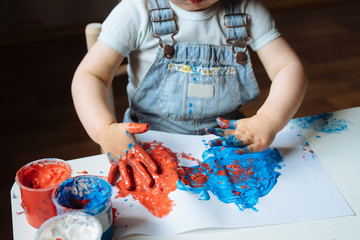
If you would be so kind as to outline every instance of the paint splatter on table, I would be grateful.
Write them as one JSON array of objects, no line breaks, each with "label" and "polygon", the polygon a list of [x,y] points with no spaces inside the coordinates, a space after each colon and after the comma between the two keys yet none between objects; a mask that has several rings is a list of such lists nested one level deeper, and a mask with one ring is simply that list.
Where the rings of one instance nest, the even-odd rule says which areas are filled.
[{"label": "paint splatter on table", "polygon": [[319,132],[326,133],[326,134],[339,133],[345,130],[348,130],[351,123],[350,121],[343,119],[339,119],[335,117],[333,113],[326,113],[322,114],[294,119],[290,121],[291,128],[297,127],[298,128],[303,129],[307,129],[311,128]]}]

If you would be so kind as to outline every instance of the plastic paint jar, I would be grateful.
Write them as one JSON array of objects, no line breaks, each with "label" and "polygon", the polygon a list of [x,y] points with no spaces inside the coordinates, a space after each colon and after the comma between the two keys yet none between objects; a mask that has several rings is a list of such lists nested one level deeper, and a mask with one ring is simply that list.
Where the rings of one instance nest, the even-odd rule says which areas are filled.
[{"label": "plastic paint jar", "polygon": [[78,176],[67,180],[62,183],[54,190],[52,198],[59,215],[66,213],[80,211],[95,216],[101,224],[103,229],[102,240],[111,240],[113,233],[113,222],[111,200],[111,186],[104,178],[96,176],[87,175],[85,176]]},{"label": "plastic paint jar", "polygon": [[57,215],[56,209],[52,201],[52,192],[59,184],[70,177],[72,172],[70,165],[66,161],[59,159],[41,159],[28,163],[17,171],[15,179],[16,182],[20,188],[22,202],[21,205],[23,207],[27,220],[32,227],[39,228],[41,224],[50,218]]},{"label": "plastic paint jar", "polygon": [[97,218],[91,215],[81,212],[73,212],[56,216],[46,221],[38,230],[36,234],[35,240],[51,240],[55,239],[68,240],[101,240],[102,232],[103,232],[101,224]]}]

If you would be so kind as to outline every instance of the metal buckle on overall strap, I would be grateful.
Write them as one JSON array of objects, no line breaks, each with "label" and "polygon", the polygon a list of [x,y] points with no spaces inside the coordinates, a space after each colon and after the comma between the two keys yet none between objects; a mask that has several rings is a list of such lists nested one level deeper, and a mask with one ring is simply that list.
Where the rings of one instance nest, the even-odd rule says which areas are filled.
[{"label": "metal buckle on overall strap", "polygon": [[[248,15],[245,13],[231,13],[229,14],[225,14],[224,17],[224,24],[225,28],[227,28],[233,30],[236,28],[244,28],[247,33],[248,22]],[[250,39],[250,36],[247,34],[247,38],[243,39],[244,38],[241,39],[243,46],[244,50],[236,52],[234,48],[235,47],[235,43],[238,38],[236,38],[230,39],[226,38],[226,42],[231,45],[233,53],[234,53],[236,62],[239,64],[244,65],[246,62],[247,58],[246,54],[245,54],[247,50],[247,46],[246,42]],[[230,18],[235,16],[239,16],[245,19],[245,23],[240,25],[228,25],[227,22],[227,18]]]},{"label": "metal buckle on overall strap", "polygon": [[[163,55],[164,57],[170,59],[174,57],[175,51],[173,47],[174,43],[175,43],[174,36],[178,33],[177,29],[171,36],[172,42],[170,45],[165,45],[164,43],[159,36],[155,35],[154,30],[153,28],[152,35],[152,36],[159,39],[159,45],[163,50]],[[155,11],[168,10],[172,11],[172,9],[170,8],[155,8],[157,9],[152,9],[148,11],[150,18],[151,22],[153,23],[157,23],[171,21],[175,21],[174,17],[167,19],[163,19],[159,20],[153,19],[151,12]]]}]

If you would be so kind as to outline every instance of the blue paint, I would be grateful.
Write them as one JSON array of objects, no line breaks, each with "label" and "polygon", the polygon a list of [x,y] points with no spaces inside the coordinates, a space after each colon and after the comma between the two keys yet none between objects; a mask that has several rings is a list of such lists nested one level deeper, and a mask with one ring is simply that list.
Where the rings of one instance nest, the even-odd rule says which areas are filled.
[{"label": "blue paint", "polygon": [[110,152],[107,153],[108,160],[112,163],[117,161],[118,159]]},{"label": "blue paint", "polygon": [[193,107],[192,103],[189,103],[189,114],[192,114],[192,105]]},{"label": "blue paint", "polygon": [[300,118],[291,120],[291,122],[290,123],[302,129],[307,129],[311,128],[317,131],[329,134],[334,133],[341,133],[339,132],[349,129],[348,124],[349,126],[350,122],[344,119],[338,119],[334,117],[332,113],[325,113],[323,114]]},{"label": "blue paint", "polygon": [[102,211],[107,207],[107,203],[111,197],[111,186],[106,180],[99,177],[93,176],[76,176],[78,177],[68,179],[59,185],[55,193],[55,198],[57,203],[68,208],[79,209],[78,206],[74,206],[74,200],[79,203],[80,202],[84,203],[82,209],[91,211],[92,214],[97,214]]},{"label": "blue paint", "polygon": [[235,203],[240,210],[250,208],[257,211],[255,207],[259,198],[268,194],[276,183],[280,173],[274,169],[281,169],[279,163],[283,161],[278,149],[268,149],[262,152],[256,153],[240,153],[242,149],[232,146],[214,146],[204,151],[202,157],[204,161],[200,165],[192,167],[180,167],[180,179],[177,183],[178,190],[189,191],[200,195],[199,200],[210,200],[209,191],[213,193],[219,200],[225,203]]},{"label": "blue paint", "polygon": [[218,117],[216,120],[219,126],[221,126],[221,128],[226,128],[234,130],[237,128],[237,120],[228,120]]},{"label": "blue paint", "polygon": [[125,132],[128,138],[131,139],[132,138],[132,134],[128,131]]},{"label": "blue paint", "polygon": [[237,148],[241,148],[244,150],[248,151],[246,146],[244,146],[242,141],[238,139],[233,135],[229,135],[227,136],[226,136],[215,139],[209,141],[208,144],[213,147],[216,146],[233,147]]},{"label": "blue paint", "polygon": [[224,134],[224,130],[220,128],[205,128],[205,132],[211,134],[213,134],[219,136],[223,136]]}]

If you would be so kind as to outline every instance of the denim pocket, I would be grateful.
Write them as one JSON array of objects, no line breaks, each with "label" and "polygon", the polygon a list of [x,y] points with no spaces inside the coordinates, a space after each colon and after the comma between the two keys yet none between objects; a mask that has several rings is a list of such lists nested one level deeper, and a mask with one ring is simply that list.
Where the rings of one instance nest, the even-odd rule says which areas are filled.
[{"label": "denim pocket", "polygon": [[160,87],[160,92],[157,104],[157,110],[160,116],[165,119],[174,121],[197,120],[212,118],[230,113],[236,110],[240,105],[240,89],[237,77],[236,69],[232,67],[217,67],[205,68],[179,64],[169,64],[165,78]]}]

